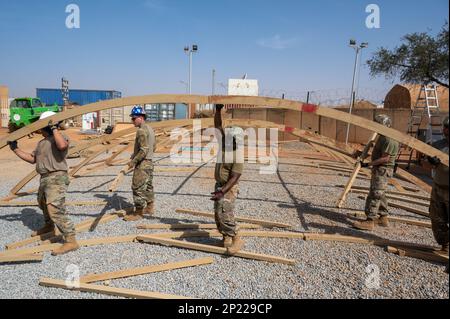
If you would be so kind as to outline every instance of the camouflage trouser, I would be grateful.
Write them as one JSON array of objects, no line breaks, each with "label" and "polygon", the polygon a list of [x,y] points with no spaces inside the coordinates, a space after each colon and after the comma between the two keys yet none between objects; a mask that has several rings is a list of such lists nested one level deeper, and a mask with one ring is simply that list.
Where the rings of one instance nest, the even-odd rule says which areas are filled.
[{"label": "camouflage trouser", "polygon": [[75,235],[75,231],[74,224],[66,214],[65,203],[65,198],[66,192],[70,183],[69,177],[66,172],[56,172],[49,175],[50,176],[41,177],[38,193],[38,203],[43,212],[46,225],[47,224],[54,224],[65,237]]},{"label": "camouflage trouser", "polygon": [[[238,230],[234,215],[235,203],[239,193],[239,187],[237,184],[226,194],[225,194],[224,198],[214,203],[215,219],[217,227],[220,233],[225,236],[236,237]],[[216,192],[221,185],[220,184],[216,184],[215,190]]]},{"label": "camouflage trouser", "polygon": [[132,181],[132,187],[134,202],[136,209],[141,209],[145,208],[149,204],[154,202],[153,177],[153,173],[154,167],[153,162],[149,160],[145,160],[138,164],[135,168]]},{"label": "camouflage trouser", "polygon": [[379,215],[384,216],[388,216],[388,201],[385,194],[387,189],[389,180],[393,177],[394,172],[393,171],[394,169],[390,167],[380,166],[372,168],[372,173],[370,189],[369,194],[367,198],[365,209],[366,214],[368,219],[373,220],[379,218]]},{"label": "camouflage trouser", "polygon": [[441,187],[438,185],[434,184],[433,187],[430,206],[430,216],[432,224],[432,228],[434,236],[438,244],[444,245],[449,243],[449,188]]}]

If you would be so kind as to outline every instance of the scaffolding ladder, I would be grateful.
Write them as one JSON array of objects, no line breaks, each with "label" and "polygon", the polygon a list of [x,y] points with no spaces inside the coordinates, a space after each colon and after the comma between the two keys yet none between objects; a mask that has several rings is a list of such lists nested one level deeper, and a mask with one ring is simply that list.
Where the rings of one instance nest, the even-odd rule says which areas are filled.
[{"label": "scaffolding ladder", "polygon": [[[407,134],[415,138],[430,144],[440,139],[443,135],[441,117],[438,94],[436,85],[422,85],[418,98],[415,105],[411,111],[411,115],[409,119]],[[409,153],[409,158],[407,168],[408,170],[411,164],[414,151],[413,149],[408,149]],[[426,124],[425,136],[421,135],[422,132],[421,127]],[[420,162],[420,156],[417,156],[418,162]]]}]

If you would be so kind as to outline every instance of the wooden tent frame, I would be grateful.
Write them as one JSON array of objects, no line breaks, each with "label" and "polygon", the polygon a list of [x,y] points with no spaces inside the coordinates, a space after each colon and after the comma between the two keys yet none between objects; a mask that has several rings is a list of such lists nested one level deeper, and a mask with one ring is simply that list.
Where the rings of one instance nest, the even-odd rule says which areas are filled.
[{"label": "wooden tent frame", "polygon": [[[54,122],[59,122],[88,113],[96,112],[109,109],[139,104],[179,103],[188,104],[211,104],[240,105],[255,108],[269,108],[267,107],[310,113],[325,117],[334,119],[369,130],[374,132],[391,138],[419,152],[432,157],[438,157],[445,166],[449,167],[449,159],[448,154],[442,152],[412,137],[391,128],[389,128],[370,120],[334,109],[320,107],[316,105],[287,100],[264,97],[224,96],[175,95],[148,95],[142,96],[132,97],[103,101],[76,108],[57,114],[50,118],[38,121],[15,132],[0,140],[0,149],[6,146],[8,141],[13,141],[18,140],[34,132],[47,126],[50,119]],[[177,126],[176,120],[159,123],[152,123],[152,128],[170,126]],[[291,132],[292,128],[287,127],[287,132]]]}]

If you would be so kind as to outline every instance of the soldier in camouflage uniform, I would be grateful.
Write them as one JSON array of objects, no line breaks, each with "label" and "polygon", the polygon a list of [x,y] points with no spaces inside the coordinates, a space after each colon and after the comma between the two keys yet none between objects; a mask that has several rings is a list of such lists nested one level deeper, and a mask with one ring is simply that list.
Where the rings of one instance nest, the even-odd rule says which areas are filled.
[{"label": "soldier in camouflage uniform", "polygon": [[132,188],[135,207],[135,211],[132,212],[125,217],[125,221],[136,221],[142,219],[144,214],[153,215],[154,213],[154,201],[153,178],[154,165],[152,160],[156,145],[155,134],[152,128],[145,124],[146,114],[142,107],[135,107],[132,112],[131,116],[134,124],[138,129],[136,135],[134,150],[129,167],[134,169],[132,184]]},{"label": "soldier in camouflage uniform", "polygon": [[236,150],[237,148],[237,140],[236,135],[239,135],[236,129],[227,129],[227,137],[222,125],[222,120],[221,113],[224,105],[216,105],[215,124],[220,144],[215,172],[215,177],[216,183],[212,199],[214,201],[215,219],[218,230],[223,236],[223,245],[227,250],[229,254],[234,254],[241,250],[244,244],[238,233],[238,228],[234,216],[235,204],[239,191],[238,183],[243,171],[243,159],[239,160]]},{"label": "soldier in camouflage uniform", "polygon": [[[441,162],[437,157],[431,158],[429,156],[428,160],[434,167],[434,176],[430,207],[430,216],[432,224],[432,228],[434,236],[438,244],[442,245],[442,251],[449,253],[449,168],[441,163]],[[443,126],[443,131],[445,138],[433,144],[433,146],[445,153],[449,154],[449,119],[447,115],[444,121]]]},{"label": "soldier in camouflage uniform", "polygon": [[[389,180],[393,177],[394,173],[395,163],[399,150],[399,143],[393,139],[383,136],[379,136],[373,149],[371,163],[361,163],[361,167],[372,167],[372,175],[370,189],[366,202],[365,211],[367,218],[365,221],[353,223],[355,228],[363,230],[373,230],[376,224],[380,224],[385,227],[389,227],[388,216],[388,202],[385,194],[387,189]],[[386,115],[378,115],[375,120],[378,123],[391,128],[391,119]]]},{"label": "soldier in camouflage uniform", "polygon": [[[65,195],[70,182],[68,174],[68,166],[66,161],[69,145],[69,140],[59,132],[58,127],[50,121],[49,126],[40,131],[44,137],[38,144],[35,150],[32,154],[27,153],[19,149],[16,141],[8,143],[17,156],[25,161],[36,165],[36,170],[41,176],[38,194],[38,203],[44,214],[45,226],[32,234],[35,236],[55,231],[55,225],[62,234],[64,239],[64,243],[60,248],[53,250],[52,255],[61,255],[78,249],[80,245],[76,242],[74,225],[65,212]],[[40,119],[45,119],[56,114],[53,112],[46,112],[41,115]]]}]

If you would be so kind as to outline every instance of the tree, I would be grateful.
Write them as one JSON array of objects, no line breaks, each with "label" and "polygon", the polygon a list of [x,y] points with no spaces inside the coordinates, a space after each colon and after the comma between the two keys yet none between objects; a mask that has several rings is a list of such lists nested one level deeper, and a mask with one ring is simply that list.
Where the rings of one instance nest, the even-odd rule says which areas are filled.
[{"label": "tree", "polygon": [[434,37],[426,33],[416,33],[408,34],[402,38],[402,44],[391,51],[383,47],[378,50],[367,62],[369,66],[371,76],[375,77],[384,74],[386,78],[395,78],[399,76],[402,82],[418,84],[424,84],[435,83],[449,88],[449,25],[447,21],[438,35]]}]

